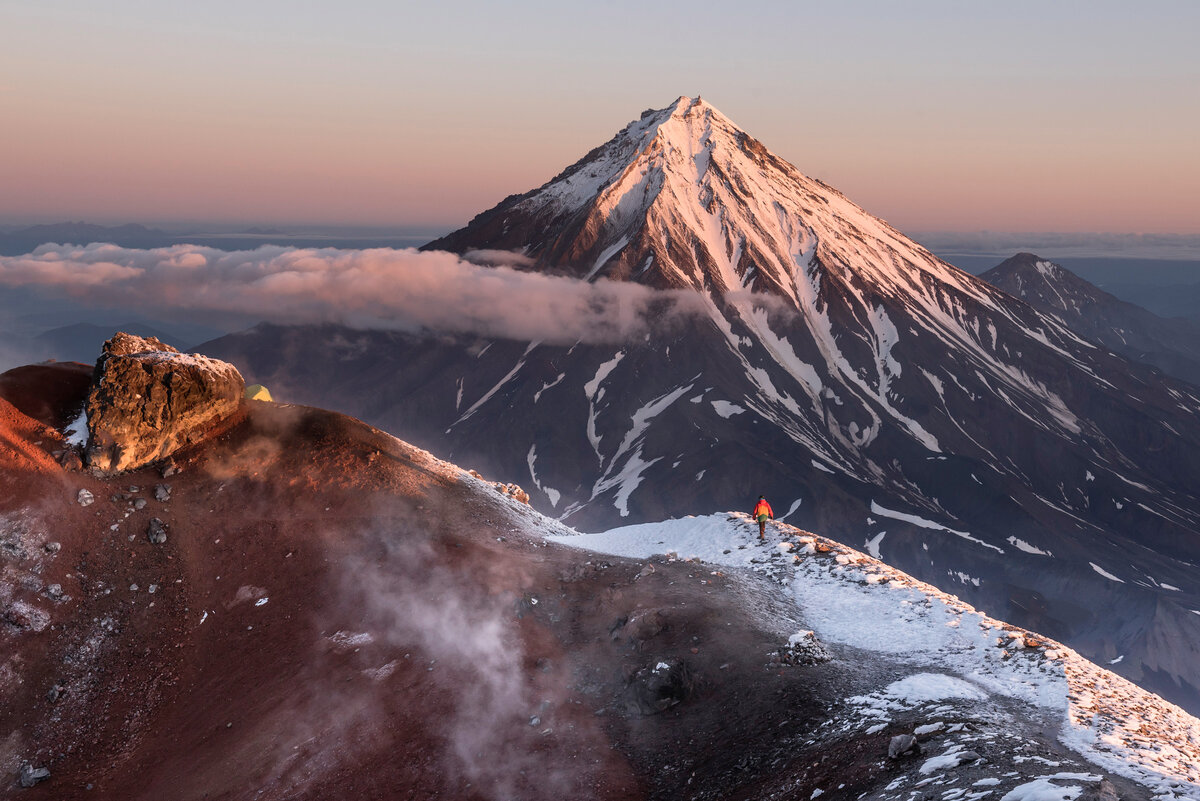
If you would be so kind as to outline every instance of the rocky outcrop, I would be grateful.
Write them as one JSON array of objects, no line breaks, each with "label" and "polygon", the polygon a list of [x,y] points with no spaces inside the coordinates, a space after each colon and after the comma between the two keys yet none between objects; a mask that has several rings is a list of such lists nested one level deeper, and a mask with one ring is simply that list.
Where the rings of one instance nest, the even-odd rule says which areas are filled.
[{"label": "rocky outcrop", "polygon": [[200,440],[218,424],[236,414],[242,403],[244,381],[238,370],[228,363],[198,355],[184,354],[157,339],[119,333],[107,342],[95,368],[93,384],[86,405],[89,437],[86,452],[87,465],[97,472],[112,473],[137,468],[165,458],[181,448]]}]

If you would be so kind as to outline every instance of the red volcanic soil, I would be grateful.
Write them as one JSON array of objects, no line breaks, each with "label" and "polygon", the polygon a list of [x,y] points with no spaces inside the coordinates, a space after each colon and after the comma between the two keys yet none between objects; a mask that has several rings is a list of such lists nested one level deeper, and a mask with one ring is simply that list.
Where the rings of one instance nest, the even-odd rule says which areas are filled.
[{"label": "red volcanic soil", "polygon": [[[759,579],[719,575],[711,566],[660,559],[647,563],[595,556],[540,540],[554,524],[474,478],[351,418],[308,408],[253,402],[240,423],[176,457],[177,475],[145,469],[106,479],[63,470],[49,454],[62,444],[39,420],[60,423],[87,390],[77,368],[46,366],[0,376],[0,430],[0,797],[128,801],[132,799],[578,799],[762,797],[786,775],[790,797],[809,797],[808,767],[819,764],[805,741],[827,717],[825,698],[838,697],[854,677],[847,666],[782,667],[769,661],[797,626]],[[845,791],[872,786],[887,734],[821,753],[858,766]],[[22,764],[50,769],[51,778],[26,791],[15,780]],[[146,536],[152,517],[166,523],[167,542],[153,545]],[[90,506],[76,501],[81,488],[95,496]],[[169,499],[155,498],[158,484],[169,485]]]},{"label": "red volcanic soil", "polygon": [[48,426],[60,428],[70,422],[81,410],[84,398],[92,380],[93,366],[76,362],[50,362],[41,364],[19,367],[0,374],[0,396],[9,402],[22,413]]}]

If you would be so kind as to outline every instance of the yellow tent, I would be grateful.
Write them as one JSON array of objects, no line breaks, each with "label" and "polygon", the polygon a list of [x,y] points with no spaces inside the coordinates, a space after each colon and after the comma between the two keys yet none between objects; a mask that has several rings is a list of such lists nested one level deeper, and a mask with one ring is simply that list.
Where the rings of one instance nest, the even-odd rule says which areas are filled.
[{"label": "yellow tent", "polygon": [[245,387],[245,398],[249,400],[254,400],[271,402],[273,399],[268,389],[264,386],[260,384],[254,384]]}]

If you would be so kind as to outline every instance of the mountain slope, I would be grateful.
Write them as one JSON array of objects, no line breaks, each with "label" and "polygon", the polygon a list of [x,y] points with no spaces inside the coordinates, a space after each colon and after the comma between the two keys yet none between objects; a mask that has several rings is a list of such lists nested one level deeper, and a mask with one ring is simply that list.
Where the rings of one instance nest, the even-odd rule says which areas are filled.
[{"label": "mountain slope", "polygon": [[1200,671],[1192,644],[1200,640],[1200,584],[1195,569],[1200,530],[1200,390],[1133,363],[1081,337],[1052,316],[946,264],[825,185],[801,175],[703,101],[685,99],[648,113],[541,188],[508,199],[428,248],[519,251],[532,269],[596,280],[630,280],[689,296],[688,310],[653,320],[648,337],[610,344],[555,345],[322,328],[261,327],[204,346],[283,397],[340,408],[465,464],[524,480],[538,508],[584,529],[748,506],[764,492],[787,520],[856,545],[871,541],[884,559],[997,615],[1056,636],[1095,658],[1115,659],[1124,674],[1200,710]]},{"label": "mountain slope", "polygon": [[[1195,769],[1200,722],[1050,643],[1009,653],[988,644],[996,635],[1021,634],[861,554],[790,528],[772,530],[803,548],[798,558],[755,540],[744,516],[669,522],[632,536],[615,531],[604,540],[646,543],[631,559],[562,547],[579,536],[460,470],[351,419],[314,409],[252,402],[238,426],[175,456],[168,481],[149,468],[107,479],[63,471],[48,457],[58,435],[0,402],[0,435],[39,455],[36,468],[0,461],[0,479],[18,477],[30,492],[0,497],[4,527],[0,589],[0,764],[10,777],[49,775],[36,791],[61,799],[263,799],[512,798],[694,799],[839,796],[910,799],[918,788],[991,787],[1003,792],[1118,792],[1122,799],[1200,798]],[[82,398],[67,370],[28,368],[19,376],[24,398],[58,398],[58,419]],[[833,608],[866,620],[879,642],[847,640]],[[650,553],[703,542],[721,566]],[[922,752],[888,759],[893,736],[916,734]],[[143,535],[151,515],[167,522],[169,539],[154,546]],[[0,797],[26,797],[11,778]],[[871,605],[871,621],[852,605]],[[814,626],[825,645],[802,632]]]},{"label": "mountain slope", "polygon": [[1079,334],[1133,360],[1150,364],[1175,377],[1200,385],[1200,325],[1194,321],[1158,317],[1145,309],[1112,296],[1059,265],[1029,253],[1019,253],[980,275],[980,278],[1043,311],[1057,316]]}]

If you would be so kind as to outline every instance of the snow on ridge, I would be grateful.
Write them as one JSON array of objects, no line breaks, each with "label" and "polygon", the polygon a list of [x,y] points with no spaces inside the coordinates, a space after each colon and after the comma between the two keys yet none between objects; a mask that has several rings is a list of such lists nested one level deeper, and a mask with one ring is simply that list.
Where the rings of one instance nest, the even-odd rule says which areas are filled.
[{"label": "snow on ridge", "polygon": [[[822,640],[880,653],[912,665],[914,673],[869,698],[847,699],[851,704],[884,705],[901,702],[907,695],[1010,698],[1060,720],[1059,741],[1098,767],[1153,789],[1158,799],[1200,799],[1200,721],[1177,706],[1088,661],[1064,645],[987,616],[961,600],[858,551],[776,521],[771,530],[800,544],[782,591],[797,601],[801,618]],[[780,552],[775,538],[758,545],[757,528],[747,514],[738,512],[635,525],[592,534],[556,535],[546,539],[572,546],[636,558],[668,553],[734,568],[770,570],[762,556]],[[818,557],[817,544],[829,553]]]}]

